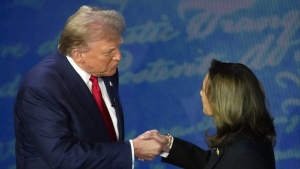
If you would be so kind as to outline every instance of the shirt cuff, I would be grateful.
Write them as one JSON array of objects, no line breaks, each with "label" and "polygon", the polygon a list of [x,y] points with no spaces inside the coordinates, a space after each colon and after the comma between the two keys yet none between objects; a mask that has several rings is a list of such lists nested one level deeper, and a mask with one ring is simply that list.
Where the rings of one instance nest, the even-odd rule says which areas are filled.
[{"label": "shirt cuff", "polygon": [[131,145],[132,159],[132,169],[134,169],[134,148],[132,140],[129,140],[129,141]]},{"label": "shirt cuff", "polygon": [[[169,154],[168,152],[164,152],[159,155],[162,157],[167,158]],[[171,150],[173,143],[174,138],[172,136],[171,139],[171,143],[169,149],[170,147],[170,151]]]}]

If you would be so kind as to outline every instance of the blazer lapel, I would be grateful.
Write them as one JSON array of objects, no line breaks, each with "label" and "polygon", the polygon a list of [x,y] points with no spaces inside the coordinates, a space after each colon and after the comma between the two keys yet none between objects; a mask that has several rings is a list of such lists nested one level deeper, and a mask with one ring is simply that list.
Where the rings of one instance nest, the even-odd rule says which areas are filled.
[{"label": "blazer lapel", "polygon": [[205,168],[206,169],[211,169],[215,166],[222,156],[224,152],[224,147],[222,146],[223,147],[213,150],[213,151],[209,161],[208,162]]},{"label": "blazer lapel", "polygon": [[103,77],[103,80],[105,85],[112,104],[111,106],[114,107],[115,110],[118,123],[119,139],[120,140],[124,140],[124,120],[122,108],[119,97],[118,90],[118,74],[117,72],[114,76],[110,77]]},{"label": "blazer lapel", "polygon": [[[106,131],[106,127],[102,117],[101,118],[100,112],[94,99],[90,91],[82,79],[74,69],[68,61],[66,57],[60,54],[58,54],[57,58],[56,56],[57,63],[60,69],[62,74],[65,81],[65,84],[69,90],[70,102],[78,111],[78,113],[84,113],[84,115],[88,117],[96,129],[98,129],[102,131]],[[107,138],[108,142],[109,141],[109,137],[108,132],[102,132],[101,135],[106,134],[104,133],[108,134],[101,139],[103,139]]]}]

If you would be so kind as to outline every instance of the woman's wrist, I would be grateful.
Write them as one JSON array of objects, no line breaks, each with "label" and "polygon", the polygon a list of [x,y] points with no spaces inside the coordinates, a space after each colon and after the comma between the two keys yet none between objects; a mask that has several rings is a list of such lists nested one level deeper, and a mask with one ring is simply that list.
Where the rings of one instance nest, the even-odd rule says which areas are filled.
[{"label": "woman's wrist", "polygon": [[165,136],[165,137],[167,141],[166,146],[169,148],[171,148],[173,140],[173,138],[170,134],[166,133]]}]

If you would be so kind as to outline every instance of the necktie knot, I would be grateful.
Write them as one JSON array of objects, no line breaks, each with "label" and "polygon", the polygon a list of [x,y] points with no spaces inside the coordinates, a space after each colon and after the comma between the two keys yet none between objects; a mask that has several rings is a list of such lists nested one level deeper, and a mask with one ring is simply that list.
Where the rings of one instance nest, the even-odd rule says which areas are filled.
[{"label": "necktie knot", "polygon": [[100,90],[98,83],[98,77],[91,75],[90,79],[89,79],[92,83],[92,94],[93,92],[94,91],[95,91],[99,92]]},{"label": "necktie knot", "polygon": [[94,84],[94,83],[98,83],[98,77],[91,75],[91,76],[89,80]]}]

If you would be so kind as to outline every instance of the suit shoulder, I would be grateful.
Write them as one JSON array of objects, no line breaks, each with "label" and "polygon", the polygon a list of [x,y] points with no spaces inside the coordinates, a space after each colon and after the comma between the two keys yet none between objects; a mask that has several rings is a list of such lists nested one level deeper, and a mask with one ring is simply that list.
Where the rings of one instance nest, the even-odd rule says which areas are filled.
[{"label": "suit shoulder", "polygon": [[46,57],[38,63],[31,69],[28,71],[24,78],[23,83],[24,84],[30,86],[38,86],[40,87],[49,85],[49,83],[55,82],[58,80],[60,80],[60,76],[59,69],[57,66],[56,60],[55,59],[54,54],[53,54]]}]

